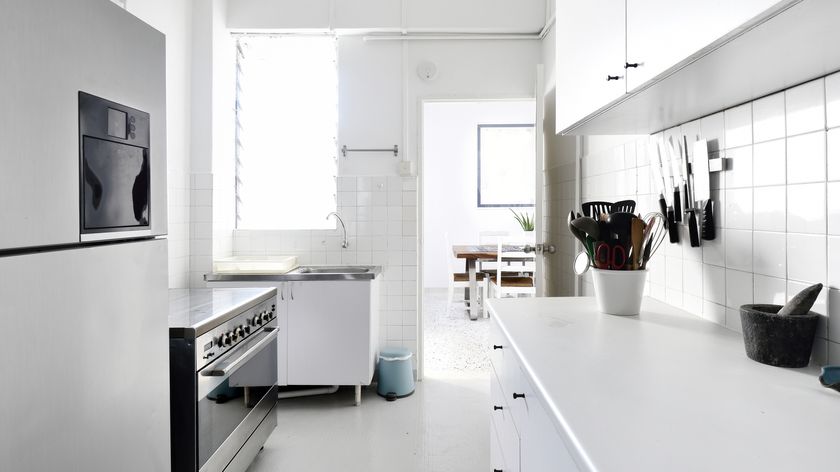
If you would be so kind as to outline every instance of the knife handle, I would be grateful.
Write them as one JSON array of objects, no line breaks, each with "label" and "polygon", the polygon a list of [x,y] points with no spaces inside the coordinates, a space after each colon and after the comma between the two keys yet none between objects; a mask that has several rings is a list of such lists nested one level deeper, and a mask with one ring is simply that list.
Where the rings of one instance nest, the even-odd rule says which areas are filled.
[{"label": "knife handle", "polygon": [[674,214],[673,218],[671,220],[675,222],[682,222],[681,214],[682,216],[681,201],[681,197],[679,189],[679,186],[674,188],[673,210]]},{"label": "knife handle", "polygon": [[689,231],[689,235],[690,243],[691,247],[700,247],[700,243],[699,239],[697,222],[695,212],[690,210],[688,221]]},{"label": "knife handle", "polygon": [[668,210],[666,202],[663,194],[659,194],[659,203],[660,209],[664,222],[665,220],[665,225],[666,229],[668,227],[670,222],[668,218],[667,219],[668,211]]},{"label": "knife handle", "polygon": [[676,224],[675,217],[675,213],[674,209],[669,209],[667,213],[668,227],[669,239],[671,243],[679,243],[679,238],[678,225]]},{"label": "knife handle", "polygon": [[716,233],[712,200],[707,200],[704,204],[701,236],[703,240],[707,240],[710,241],[716,239]]}]

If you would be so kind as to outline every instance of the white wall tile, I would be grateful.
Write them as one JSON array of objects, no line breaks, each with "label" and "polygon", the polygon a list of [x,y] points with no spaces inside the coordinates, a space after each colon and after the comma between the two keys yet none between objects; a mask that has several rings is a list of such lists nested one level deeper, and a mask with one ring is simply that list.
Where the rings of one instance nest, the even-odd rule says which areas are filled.
[{"label": "white wall tile", "polygon": [[[703,276],[702,263],[698,261],[693,261],[685,260],[683,263],[683,286],[684,292],[688,295],[699,298],[703,297]],[[702,308],[698,303],[697,308],[697,312],[700,313]]]},{"label": "white wall tile", "polygon": [[749,187],[753,185],[752,175],[753,173],[753,146],[745,146],[745,147],[730,149],[726,151],[725,155],[730,161],[730,168],[723,172],[725,175],[725,185],[727,189]]},{"label": "white wall tile", "polygon": [[727,229],[725,234],[726,240],[725,244],[726,262],[727,269],[735,269],[743,271],[752,271],[752,232],[745,230],[733,230]]},{"label": "white wall tile", "polygon": [[823,130],[813,133],[792,137],[787,139],[787,184],[817,182],[826,180],[826,134]]},{"label": "white wall tile", "polygon": [[[827,279],[828,286],[836,289],[840,289],[840,237],[836,236],[828,236],[828,248]],[[840,306],[838,306],[838,310],[840,310]]]},{"label": "white wall tile", "polygon": [[829,128],[840,126],[840,73],[835,73],[825,78],[826,104],[827,126]]},{"label": "white wall tile", "polygon": [[786,183],[787,174],[786,169],[786,139],[773,140],[754,145],[753,168],[753,183],[755,186],[776,185],[781,185]]},{"label": "white wall tile", "polygon": [[[840,343],[840,290],[836,289],[828,289],[828,309],[829,313],[828,330],[828,339],[836,343]],[[840,358],[836,358],[831,362],[836,362],[840,365]]]},{"label": "white wall tile", "polygon": [[710,321],[721,325],[725,325],[726,314],[726,310],[725,306],[707,301],[704,301],[703,306],[703,318],[704,318]]},{"label": "white wall tile", "polygon": [[786,231],[786,186],[775,186],[773,187],[755,187],[753,193],[753,206],[754,228],[757,231]]},{"label": "white wall tile", "polygon": [[[715,240],[709,241],[702,241],[703,261],[704,263],[723,267],[725,264],[725,243],[727,230],[720,229]],[[666,240],[663,244],[669,244]]]},{"label": "white wall tile", "polygon": [[725,200],[726,204],[725,217],[725,227],[731,229],[736,229],[751,230],[753,227],[753,188],[743,188],[741,189],[729,189],[725,191]]},{"label": "white wall tile", "polygon": [[792,136],[825,128],[825,108],[824,79],[818,79],[790,89],[785,92],[786,98],[786,119],[787,135]]},{"label": "white wall tile", "polygon": [[840,235],[840,182],[832,182],[827,184],[827,203],[828,225],[828,233],[834,235]]},{"label": "white wall tile", "polygon": [[785,135],[785,100],[784,91],[753,102],[753,142],[758,143],[784,137]]},{"label": "white wall tile", "polygon": [[726,308],[726,323],[725,325],[727,328],[740,333],[742,332],[741,320],[740,315],[740,310],[733,308]]},{"label": "white wall tile", "polygon": [[701,118],[700,122],[700,133],[703,139],[707,139],[709,152],[715,152],[726,149],[725,136],[724,113],[721,112]]},{"label": "white wall tile", "polygon": [[726,307],[738,309],[741,305],[754,303],[753,298],[754,289],[753,282],[753,273],[727,269],[726,272]]},{"label": "white wall tile", "polygon": [[795,234],[789,233],[787,237],[787,249],[788,279],[805,282],[821,282],[825,280],[826,274],[826,237],[821,235]]},{"label": "white wall tile", "polygon": [[787,300],[786,294],[787,290],[786,280],[783,278],[769,277],[761,275],[754,275],[754,299],[755,303],[764,304],[769,304],[784,305]]},{"label": "white wall tile", "polygon": [[840,127],[827,131],[826,160],[827,158],[827,180],[832,181],[836,181],[840,180]]},{"label": "white wall tile", "polygon": [[808,184],[788,186],[787,199],[787,232],[798,233],[826,234],[826,184],[818,183],[816,184]]},{"label": "white wall tile", "polygon": [[703,298],[708,301],[721,305],[726,304],[726,272],[724,268],[707,264],[703,264]]},{"label": "white wall tile", "polygon": [[753,233],[754,242],[753,247],[753,271],[757,274],[782,278],[786,277],[786,233],[778,233],[757,231]]},{"label": "white wall tile", "polygon": [[737,107],[729,109],[724,112],[725,136],[725,140],[728,148],[733,148],[752,144],[752,103],[748,103]]}]

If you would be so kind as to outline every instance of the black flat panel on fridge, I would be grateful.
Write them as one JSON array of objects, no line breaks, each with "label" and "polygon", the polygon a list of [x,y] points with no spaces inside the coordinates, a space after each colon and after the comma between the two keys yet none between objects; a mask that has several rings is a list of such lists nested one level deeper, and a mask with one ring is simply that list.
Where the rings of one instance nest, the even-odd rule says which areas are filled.
[{"label": "black flat panel on fridge", "polygon": [[80,230],[81,234],[150,229],[150,199],[151,195],[149,137],[149,115],[141,111],[79,91],[80,194]]}]

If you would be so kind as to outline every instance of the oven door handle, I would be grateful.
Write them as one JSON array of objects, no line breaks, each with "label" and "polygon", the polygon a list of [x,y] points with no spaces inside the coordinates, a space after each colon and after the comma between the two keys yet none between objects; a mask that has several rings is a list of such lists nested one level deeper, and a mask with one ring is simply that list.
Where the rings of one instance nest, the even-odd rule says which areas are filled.
[{"label": "oven door handle", "polygon": [[[219,360],[210,366],[208,366],[201,371],[201,376],[221,377],[229,375],[254,357],[268,344],[274,341],[277,337],[280,329],[274,328],[269,331],[269,328],[265,328],[264,331],[270,333],[239,356],[232,360],[230,355],[227,356]],[[230,353],[234,354],[239,350],[235,350]]]}]

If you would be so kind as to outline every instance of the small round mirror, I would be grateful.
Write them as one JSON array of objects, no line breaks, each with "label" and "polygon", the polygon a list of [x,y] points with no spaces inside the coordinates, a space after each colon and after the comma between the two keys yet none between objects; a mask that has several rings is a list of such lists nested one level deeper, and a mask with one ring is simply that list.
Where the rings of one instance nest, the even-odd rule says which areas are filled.
[{"label": "small round mirror", "polygon": [[573,266],[574,272],[578,275],[582,275],[588,271],[590,267],[590,260],[588,255],[585,251],[578,254],[575,259]]}]

